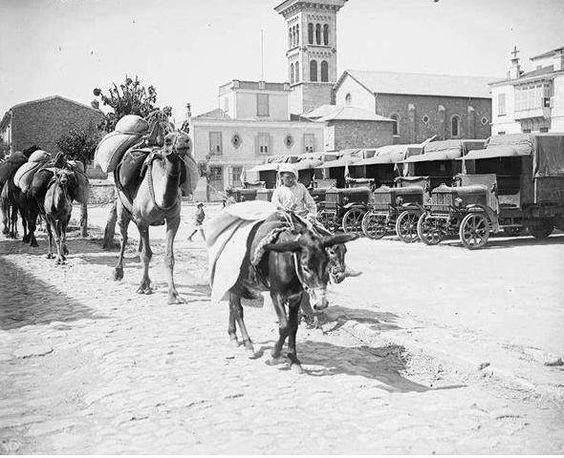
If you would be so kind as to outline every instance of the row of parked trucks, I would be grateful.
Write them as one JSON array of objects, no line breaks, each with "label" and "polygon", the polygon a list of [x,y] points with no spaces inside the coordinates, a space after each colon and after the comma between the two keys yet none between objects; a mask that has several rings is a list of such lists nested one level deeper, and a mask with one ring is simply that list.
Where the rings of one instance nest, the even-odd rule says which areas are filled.
[{"label": "row of parked trucks", "polygon": [[[517,134],[493,136],[487,140],[459,140],[433,141],[423,145],[394,145],[374,150],[360,150],[349,152],[336,159],[317,163],[308,157],[310,167],[298,167],[301,181],[310,186],[310,191],[319,206],[318,219],[332,231],[361,232],[368,237],[378,239],[395,232],[400,239],[408,243],[420,240],[429,245],[437,244],[447,237],[458,236],[463,246],[472,249],[484,247],[492,233],[503,233],[511,237],[528,232],[538,239],[547,238],[555,228],[564,229],[564,134],[545,133],[541,134]],[[253,187],[233,190],[236,200],[269,200],[273,192],[262,183]],[[260,166],[266,174],[276,169],[274,162],[269,170],[267,164]]]}]

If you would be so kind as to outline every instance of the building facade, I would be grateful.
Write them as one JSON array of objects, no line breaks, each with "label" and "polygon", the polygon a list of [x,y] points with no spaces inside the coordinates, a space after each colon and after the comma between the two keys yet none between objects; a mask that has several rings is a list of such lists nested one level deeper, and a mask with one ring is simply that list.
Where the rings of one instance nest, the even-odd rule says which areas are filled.
[{"label": "building facade", "polygon": [[57,141],[62,135],[66,134],[72,129],[95,129],[103,118],[102,111],[57,95],[51,97],[22,103],[14,106],[5,113],[0,124],[0,135],[5,143],[9,145],[11,151],[21,151],[31,146],[36,145],[46,151],[53,153],[58,152]]},{"label": "building facade", "polygon": [[474,138],[481,139],[489,137],[491,133],[492,110],[487,78],[481,77],[364,71],[346,70],[341,76],[335,86],[335,100],[337,105],[353,105],[375,113],[395,121],[393,142],[398,144],[419,143],[428,138],[436,135],[438,139]]},{"label": "building facade", "polygon": [[337,13],[346,4],[347,0],[287,0],[275,7],[275,11],[282,15],[286,21],[287,39],[287,49],[286,54],[288,69],[288,79],[291,89],[291,112],[298,114],[307,113],[322,105],[334,103],[333,98],[333,87],[338,78],[337,65]]},{"label": "building facade", "polygon": [[498,135],[514,133],[545,132],[564,132],[564,46],[535,56],[530,59],[536,69],[527,72],[523,71],[517,56],[518,50],[514,49],[510,67],[506,79],[491,82],[493,106],[493,114],[492,133]]},{"label": "building facade", "polygon": [[240,177],[242,172],[265,162],[267,157],[274,155],[307,153],[323,149],[324,141],[324,125],[302,118],[294,120],[290,113],[290,89],[288,84],[259,81],[248,81],[234,80],[219,87],[218,103],[219,108],[192,118],[191,122],[193,135],[195,157],[198,162],[207,164],[209,176],[208,182],[201,179],[195,193],[195,199],[218,199],[223,191],[230,186],[240,186]]}]

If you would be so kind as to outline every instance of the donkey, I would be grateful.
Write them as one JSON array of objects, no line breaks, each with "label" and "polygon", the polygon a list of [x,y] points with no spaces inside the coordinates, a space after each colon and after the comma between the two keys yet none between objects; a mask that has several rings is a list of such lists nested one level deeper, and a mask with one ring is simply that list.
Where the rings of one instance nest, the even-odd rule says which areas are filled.
[{"label": "donkey", "polygon": [[[299,310],[304,294],[308,295],[313,309],[322,310],[327,307],[326,289],[330,275],[329,270],[330,256],[325,249],[357,239],[358,235],[346,234],[322,236],[312,230],[292,213],[282,217],[278,212],[251,231],[247,244],[247,252],[243,261],[240,274],[235,284],[229,291],[229,310],[228,333],[232,342],[238,345],[236,325],[238,325],[244,346],[250,355],[254,355],[254,347],[245,326],[241,298],[254,298],[257,291],[269,291],[279,323],[279,337],[271,353],[274,360],[280,357],[286,338],[288,338],[288,357],[292,368],[301,372],[301,363],[297,356],[296,343],[296,336],[299,323]],[[264,245],[265,254],[255,267],[250,260],[256,248],[266,236],[260,227],[279,220],[279,227],[286,228],[280,233],[276,242]],[[289,216],[291,224],[285,224]]]},{"label": "donkey", "polygon": [[72,209],[72,199],[69,193],[69,184],[72,178],[73,172],[65,169],[52,168],[53,175],[48,185],[43,204],[44,214],[48,233],[49,247],[47,256],[48,260],[54,257],[52,252],[53,236],[53,231],[55,234],[57,251],[56,264],[64,264],[68,253],[66,245],[66,232],[68,224],[70,220]]},{"label": "donkey", "polygon": [[[168,272],[168,304],[183,303],[176,289],[173,276],[174,262],[173,244],[180,222],[181,200],[180,186],[186,178],[186,171],[179,151],[187,134],[172,131],[172,126],[164,124],[162,128],[169,131],[164,140],[164,149],[153,148],[144,160],[139,174],[133,160],[128,164],[126,155],[114,172],[114,178],[118,190],[117,213],[121,237],[121,244],[119,258],[114,273],[114,280],[123,279],[123,257],[128,238],[127,229],[131,221],[135,222],[140,234],[140,248],[143,267],[143,277],[137,290],[138,294],[152,294],[151,282],[149,276],[149,266],[152,255],[149,239],[149,226],[163,224],[166,220],[166,252],[165,261]],[[134,174],[134,180],[127,177]],[[139,154],[145,150],[138,150]]]}]

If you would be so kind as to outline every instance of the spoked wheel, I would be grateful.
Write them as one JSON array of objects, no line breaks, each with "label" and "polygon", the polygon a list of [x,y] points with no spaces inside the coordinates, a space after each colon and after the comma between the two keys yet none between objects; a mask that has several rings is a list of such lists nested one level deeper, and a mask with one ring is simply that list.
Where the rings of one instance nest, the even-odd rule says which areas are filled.
[{"label": "spoked wheel", "polygon": [[459,231],[460,240],[465,247],[469,249],[479,249],[486,245],[489,237],[490,229],[489,221],[484,213],[470,213],[464,217],[461,223]]},{"label": "spoked wheel", "polygon": [[369,210],[364,216],[362,220],[362,230],[364,235],[372,239],[380,239],[385,236],[387,231],[386,222],[386,217],[383,215],[377,214]]},{"label": "spoked wheel", "polygon": [[537,221],[529,227],[530,234],[534,237],[538,239],[544,239],[548,237],[552,233],[554,229],[554,224],[550,221],[544,221],[540,220],[542,221]]},{"label": "spoked wheel", "polygon": [[328,210],[322,210],[322,211],[318,213],[318,219],[321,224],[322,225],[326,228],[332,231],[334,231],[335,228],[337,224],[336,223],[336,213]]},{"label": "spoked wheel", "polygon": [[342,228],[345,233],[362,233],[362,219],[365,214],[365,210],[358,208],[351,208],[344,214],[342,222]]},{"label": "spoked wheel", "polygon": [[427,218],[427,216],[424,212],[419,218],[417,224],[417,232],[418,236],[425,244],[430,245],[436,245],[441,242],[444,237],[444,235],[436,220]]},{"label": "spoked wheel", "polygon": [[411,211],[404,211],[398,216],[395,227],[396,233],[400,239],[406,243],[412,243],[418,241],[417,226],[419,215],[417,212]]}]

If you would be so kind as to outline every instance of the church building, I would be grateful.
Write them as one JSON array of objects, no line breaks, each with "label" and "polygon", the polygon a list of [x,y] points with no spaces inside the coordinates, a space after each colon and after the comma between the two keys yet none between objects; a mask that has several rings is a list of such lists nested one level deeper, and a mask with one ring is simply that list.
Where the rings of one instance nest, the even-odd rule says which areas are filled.
[{"label": "church building", "polygon": [[394,143],[419,143],[432,136],[438,139],[463,138],[486,138],[490,136],[492,118],[490,89],[487,84],[495,78],[485,77],[347,70],[338,77],[337,64],[337,14],[348,0],[286,0],[273,9],[284,17],[287,33],[287,49],[286,54],[290,87],[291,113],[303,115],[325,105],[354,106],[394,120]]}]

